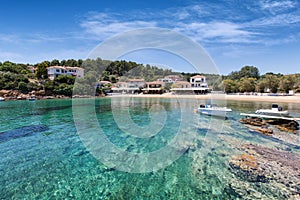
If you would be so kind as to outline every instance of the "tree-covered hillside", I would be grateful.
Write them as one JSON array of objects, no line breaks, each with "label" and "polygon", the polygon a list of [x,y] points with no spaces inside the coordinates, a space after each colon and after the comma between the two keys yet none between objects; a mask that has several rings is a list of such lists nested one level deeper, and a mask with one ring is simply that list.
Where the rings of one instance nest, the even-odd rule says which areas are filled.
[{"label": "tree-covered hillside", "polygon": [[300,91],[300,74],[288,74],[290,75],[276,74],[270,72],[263,75],[260,75],[257,67],[251,66],[244,66],[240,71],[236,71],[232,72],[227,76],[223,76],[222,87],[226,93],[247,92],[267,92],[276,93],[278,92],[287,93],[291,90],[295,90],[296,92]]},{"label": "tree-covered hillside", "polygon": [[[145,65],[123,60],[119,61],[113,61],[98,59],[76,60],[72,59],[60,61],[56,59],[49,61],[45,61],[32,65],[35,70],[35,74],[28,68],[29,64],[18,64],[7,61],[0,64],[0,90],[16,90],[24,94],[27,94],[33,91],[43,91],[45,95],[60,95],[71,96],[73,91],[86,91],[87,94],[95,90],[94,83],[100,80],[115,83],[119,81],[126,81],[133,78],[142,78],[146,81],[154,81],[169,75],[181,75],[187,82],[191,77],[200,73],[194,73],[174,72],[169,69],[162,69],[155,66]],[[241,70],[232,72],[226,76],[213,74],[199,74],[205,76],[209,86],[212,90],[225,91],[226,93],[245,92],[262,92],[269,91],[273,93],[279,92],[283,92],[287,93],[291,90],[300,91],[300,74],[294,74],[288,75],[268,73],[260,75],[258,68],[253,66],[244,66]],[[75,80],[73,76],[62,75],[52,80],[47,77],[47,66],[63,66],[80,67],[84,68],[84,78]]]}]

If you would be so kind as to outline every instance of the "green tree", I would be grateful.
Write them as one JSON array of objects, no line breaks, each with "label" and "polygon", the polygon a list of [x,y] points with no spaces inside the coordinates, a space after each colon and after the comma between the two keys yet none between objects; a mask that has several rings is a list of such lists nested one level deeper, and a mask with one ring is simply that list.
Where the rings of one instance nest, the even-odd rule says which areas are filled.
[{"label": "green tree", "polygon": [[27,83],[23,82],[19,82],[18,85],[18,89],[21,93],[26,94],[29,92],[27,85]]},{"label": "green tree", "polygon": [[37,91],[41,89],[41,86],[35,83],[31,82],[30,81],[27,85],[29,91]]},{"label": "green tree", "polygon": [[77,66],[80,67],[82,66],[83,62],[83,60],[82,59],[78,59],[77,62]]},{"label": "green tree", "polygon": [[107,71],[103,71],[101,78],[101,80],[106,81],[110,81],[110,73]]},{"label": "green tree", "polygon": [[29,81],[25,74],[17,74],[10,72],[0,72],[0,89],[14,90],[14,89],[18,90],[18,84],[21,82],[23,82],[27,84]]},{"label": "green tree", "polygon": [[66,60],[64,58],[62,61],[61,59],[60,65],[62,66],[66,66]]},{"label": "green tree", "polygon": [[48,80],[46,81],[45,81],[44,85],[45,93],[48,95],[52,95],[53,93],[53,91],[55,87],[54,81]]},{"label": "green tree", "polygon": [[259,71],[257,67],[251,66],[243,66],[245,67],[241,68],[240,73],[241,79],[242,77],[247,78],[253,78],[258,79],[259,77]]},{"label": "green tree", "polygon": [[261,92],[259,93],[264,93],[267,86],[265,79],[260,79],[260,81],[258,81],[256,87],[256,91]]},{"label": "green tree", "polygon": [[259,77],[259,71],[257,67],[251,66],[246,66],[242,67],[240,71],[234,71],[229,74],[227,78],[233,80],[235,80],[243,78],[254,78],[259,79],[260,75]]},{"label": "green tree", "polygon": [[256,78],[241,78],[241,80],[239,82],[239,91],[242,92],[254,92],[255,90],[256,82]]},{"label": "green tree", "polygon": [[238,90],[237,86],[237,82],[233,80],[227,79],[225,81],[224,79],[222,83],[224,88],[225,93],[230,93],[237,92]]},{"label": "green tree", "polygon": [[63,84],[59,84],[58,87],[57,85],[53,91],[55,94],[67,96],[72,96],[73,88],[73,86],[71,85],[65,84],[67,83],[61,83]]},{"label": "green tree", "polygon": [[286,75],[286,76],[281,77],[279,84],[279,89],[285,92],[286,93],[288,93],[290,89],[291,90],[292,90],[295,84],[296,80],[295,76],[290,75]]},{"label": "green tree", "polygon": [[1,65],[0,66],[0,71],[5,72],[11,72],[17,74],[28,74],[32,72],[27,68],[27,66],[23,64],[17,64],[7,61],[5,62]]},{"label": "green tree", "polygon": [[40,79],[44,79],[48,78],[47,70],[47,66],[48,67],[50,66],[50,62],[48,61],[44,61],[44,62],[37,64],[37,68],[35,73],[37,78]]},{"label": "green tree", "polygon": [[77,63],[77,61],[73,59],[70,59],[66,61],[65,65],[67,66],[74,67],[78,66]]},{"label": "green tree", "polygon": [[59,60],[55,59],[53,59],[50,64],[50,66],[59,66],[60,64]]},{"label": "green tree", "polygon": [[277,93],[279,84],[279,79],[276,75],[272,74],[266,74],[264,80],[265,78],[266,83],[266,87],[268,87],[272,93]]},{"label": "green tree", "polygon": [[75,81],[75,77],[74,76],[66,75],[61,75],[59,76],[54,79],[54,83],[55,82],[59,84],[64,83],[68,84],[73,85]]}]

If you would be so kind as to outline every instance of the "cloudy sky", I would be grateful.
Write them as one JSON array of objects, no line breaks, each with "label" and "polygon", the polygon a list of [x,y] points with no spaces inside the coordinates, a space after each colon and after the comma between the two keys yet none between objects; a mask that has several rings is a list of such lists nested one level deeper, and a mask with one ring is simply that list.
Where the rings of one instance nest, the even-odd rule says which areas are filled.
[{"label": "cloudy sky", "polygon": [[[75,0],[56,1],[44,0],[29,0],[23,1],[3,0],[0,7],[0,61],[9,60],[15,62],[29,63],[33,64],[44,60],[78,58],[85,59],[96,46],[117,34],[121,34],[128,31],[144,28],[163,28],[177,32],[197,43],[207,52],[222,74],[226,74],[234,70],[238,70],[245,65],[257,66],[262,74],[271,71],[277,73],[300,73],[300,2],[296,0],[217,0],[213,1],[173,0],[160,1],[156,0],[133,0],[125,1],[87,0],[83,1]],[[123,59],[130,59],[142,63],[159,63],[163,65],[163,59],[169,58],[158,50],[153,61],[149,60],[150,56],[141,56],[141,54],[131,55]],[[169,65],[179,71],[184,71],[184,63],[171,58],[175,63]]]}]

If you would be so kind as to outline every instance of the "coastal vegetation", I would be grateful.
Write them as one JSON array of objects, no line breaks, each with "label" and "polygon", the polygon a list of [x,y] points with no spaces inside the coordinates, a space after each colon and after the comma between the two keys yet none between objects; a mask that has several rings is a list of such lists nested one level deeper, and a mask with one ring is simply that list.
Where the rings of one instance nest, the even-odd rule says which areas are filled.
[{"label": "coastal vegetation", "polygon": [[290,90],[294,90],[296,92],[300,92],[300,74],[292,74],[284,75],[280,73],[276,74],[269,72],[261,76],[257,67],[251,66],[244,66],[240,71],[236,71],[232,72],[227,76],[223,76],[222,84],[223,88],[226,93],[249,92],[259,92],[261,93],[266,92],[275,93],[280,92],[285,93],[289,93]]},{"label": "coastal vegetation", "polygon": [[[179,75],[183,77],[185,81],[189,81],[190,77],[200,73],[196,73],[174,72],[170,69],[163,69],[156,66],[145,65],[134,62],[121,60],[122,61],[113,61],[98,59],[76,60],[72,59],[60,61],[56,59],[49,61],[45,61],[33,65],[27,64],[19,64],[7,61],[0,64],[0,90],[16,90],[23,94],[27,94],[33,91],[43,91],[44,95],[55,95],[72,96],[73,90],[88,94],[96,89],[92,83],[99,81],[108,81],[113,84],[119,81],[126,81],[133,78],[142,78],[146,81],[154,81],[168,75]],[[291,89],[296,92],[300,92],[300,74],[291,74],[287,75],[279,74],[275,74],[271,72],[261,75],[258,68],[253,66],[244,66],[238,71],[234,71],[227,75],[207,74],[200,74],[205,76],[208,84],[211,89],[217,91],[223,91],[227,93],[260,92],[278,93],[276,92],[288,93]],[[75,77],[64,75],[57,77],[53,80],[48,79],[47,68],[51,66],[59,66],[82,67],[84,70],[84,78],[78,79],[75,84]],[[102,87],[95,90],[97,96],[103,94],[110,89],[111,84],[106,84]],[[33,72],[28,66],[32,66]]]}]

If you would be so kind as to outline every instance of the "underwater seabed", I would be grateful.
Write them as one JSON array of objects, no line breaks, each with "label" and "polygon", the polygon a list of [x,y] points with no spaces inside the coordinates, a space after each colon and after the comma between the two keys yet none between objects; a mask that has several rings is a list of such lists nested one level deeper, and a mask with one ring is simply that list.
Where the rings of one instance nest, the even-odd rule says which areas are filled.
[{"label": "underwater seabed", "polygon": [[190,152],[189,155],[192,159],[192,172],[198,180],[200,190],[205,191],[210,194],[215,194],[215,199],[217,193],[222,199],[224,194],[232,195],[230,198],[249,199],[277,199],[298,198],[300,190],[299,183],[299,170],[300,158],[299,154],[300,146],[288,143],[284,141],[274,138],[265,136],[259,133],[250,131],[235,120],[231,119],[223,122],[221,129],[220,126],[221,122],[215,119],[215,123],[205,118],[199,125],[203,129],[198,132],[206,130],[209,135],[199,135],[198,140],[202,143],[202,147]]},{"label": "underwater seabed", "polygon": [[[181,157],[168,166],[153,172],[141,173],[133,173],[123,172],[106,166],[92,156],[87,150],[77,132],[73,119],[71,100],[59,100],[3,102],[0,118],[1,122],[0,132],[5,134],[7,139],[0,142],[0,185],[0,199],[59,199],[63,198],[78,199],[226,199],[288,199],[297,198],[300,192],[299,162],[300,147],[296,144],[292,144],[285,140],[266,136],[250,130],[238,122],[240,110],[250,111],[265,104],[257,104],[250,102],[228,102],[227,107],[234,109],[228,120],[217,119],[193,113],[193,110],[198,103],[191,100],[187,100],[179,105],[178,101],[170,99],[133,99],[130,105],[113,104],[119,109],[128,109],[133,121],[141,127],[147,127],[151,122],[149,111],[152,105],[161,104],[165,109],[152,109],[153,117],[165,111],[166,121],[156,125],[162,127],[155,136],[147,138],[136,138],[123,131],[130,130],[130,125],[124,125],[120,128],[114,118],[114,114],[124,114],[124,112],[112,112],[112,104],[111,99],[96,99],[95,104],[95,110],[99,125],[109,140],[122,149],[130,152],[143,153],[158,150],[170,142],[180,128],[182,112],[190,113],[189,124],[184,124],[184,134],[189,135],[189,141],[180,141],[175,144],[182,145],[188,149]],[[294,114],[300,113],[300,107],[296,104],[285,104],[286,107],[293,107]],[[22,135],[15,137],[16,131],[21,131]],[[283,159],[286,157],[293,158],[293,161]],[[86,124],[92,123],[88,120]]]}]

